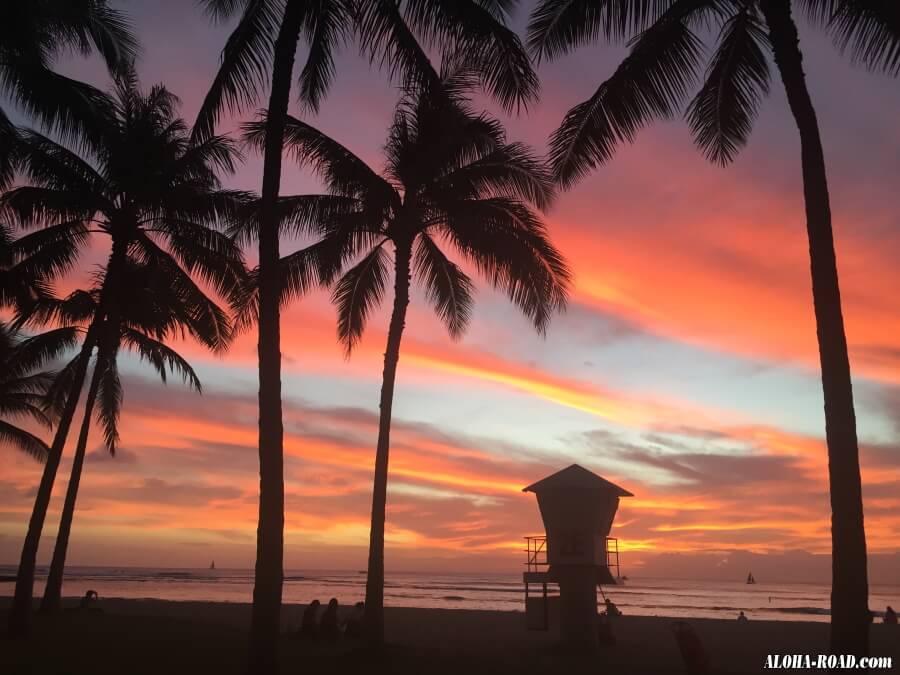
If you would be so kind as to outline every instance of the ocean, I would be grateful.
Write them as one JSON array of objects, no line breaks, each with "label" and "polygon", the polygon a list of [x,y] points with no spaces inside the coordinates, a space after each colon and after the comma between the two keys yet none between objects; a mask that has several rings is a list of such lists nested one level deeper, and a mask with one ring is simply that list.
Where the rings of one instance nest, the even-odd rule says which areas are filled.
[{"label": "ocean", "polygon": [[[740,581],[735,582],[631,578],[622,585],[604,587],[604,592],[625,614],[734,619],[743,610],[751,620],[829,621],[829,588],[826,584],[804,583],[768,583],[763,580],[752,586]],[[80,596],[90,589],[97,591],[100,597],[228,602],[250,602],[252,594],[252,571],[233,569],[167,569],[153,568],[71,567],[67,571],[64,595]],[[524,611],[524,584],[513,574],[461,574],[406,573],[386,575],[385,604],[389,606]],[[365,575],[359,572],[339,571],[286,571],[283,598],[286,603],[306,603],[318,597],[324,604],[331,597],[337,597],[342,605],[352,604],[364,598]],[[886,605],[900,607],[900,586],[873,586],[870,590],[870,607],[880,614]],[[15,566],[0,566],[0,577],[15,575]],[[1,583],[0,595],[12,595],[13,583]],[[40,569],[36,589],[37,596],[42,592],[45,570]]]}]

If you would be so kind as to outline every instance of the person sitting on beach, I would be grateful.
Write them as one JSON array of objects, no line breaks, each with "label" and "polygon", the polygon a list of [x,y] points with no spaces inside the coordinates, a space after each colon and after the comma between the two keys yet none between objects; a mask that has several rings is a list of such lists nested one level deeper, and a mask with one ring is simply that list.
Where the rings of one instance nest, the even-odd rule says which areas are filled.
[{"label": "person sitting on beach", "polygon": [[606,615],[610,617],[615,617],[620,616],[623,614],[612,601],[607,597],[605,600],[606,611]]},{"label": "person sitting on beach", "polygon": [[88,590],[82,598],[80,602],[79,609],[88,609],[93,602],[98,599],[98,593],[93,590]]},{"label": "person sitting on beach", "polygon": [[690,675],[708,675],[710,671],[709,657],[699,637],[691,625],[684,621],[678,621],[672,624],[672,629],[684,662],[686,673]]},{"label": "person sitting on beach", "polygon": [[355,604],[350,613],[344,625],[344,635],[353,638],[361,637],[363,633],[364,610],[365,606],[364,602],[360,601]]},{"label": "person sitting on beach", "polygon": [[889,605],[888,605],[884,613],[883,618],[883,623],[888,624],[897,625],[898,623],[897,615],[894,609]]},{"label": "person sitting on beach", "polygon": [[338,622],[338,600],[335,598],[331,598],[322,616],[319,629],[321,638],[326,641],[335,641],[341,638],[341,631]]},{"label": "person sitting on beach", "polygon": [[748,617],[745,615],[744,611],[741,610],[737,618],[738,621],[748,621]]},{"label": "person sitting on beach", "polygon": [[300,632],[300,637],[316,640],[318,636],[318,630],[317,615],[320,604],[319,599],[314,599],[306,608],[303,614]]}]

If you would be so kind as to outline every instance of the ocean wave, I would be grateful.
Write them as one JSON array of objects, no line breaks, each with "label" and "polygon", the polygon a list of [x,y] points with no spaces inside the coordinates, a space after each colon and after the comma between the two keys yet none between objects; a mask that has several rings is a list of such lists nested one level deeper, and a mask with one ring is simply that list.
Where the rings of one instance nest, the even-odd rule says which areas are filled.
[{"label": "ocean wave", "polygon": [[830,609],[826,608],[810,607],[776,607],[772,608],[764,608],[770,611],[780,612],[783,613],[794,614],[817,615],[826,616],[831,614]]}]

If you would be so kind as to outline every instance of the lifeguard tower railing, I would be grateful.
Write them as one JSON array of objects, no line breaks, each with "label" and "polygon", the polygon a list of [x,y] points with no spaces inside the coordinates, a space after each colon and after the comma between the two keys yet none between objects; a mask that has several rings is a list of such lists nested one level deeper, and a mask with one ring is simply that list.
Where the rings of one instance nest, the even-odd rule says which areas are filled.
[{"label": "lifeguard tower railing", "polygon": [[[546,536],[526,536],[526,573],[538,573],[548,571],[549,565],[548,559],[547,540]],[[620,564],[618,542],[617,538],[607,537],[605,541],[605,552],[607,568],[612,576],[620,579]]]},{"label": "lifeguard tower railing", "polygon": [[526,566],[526,572],[541,572],[546,571],[549,564],[547,558],[546,536],[525,536],[527,557]]}]

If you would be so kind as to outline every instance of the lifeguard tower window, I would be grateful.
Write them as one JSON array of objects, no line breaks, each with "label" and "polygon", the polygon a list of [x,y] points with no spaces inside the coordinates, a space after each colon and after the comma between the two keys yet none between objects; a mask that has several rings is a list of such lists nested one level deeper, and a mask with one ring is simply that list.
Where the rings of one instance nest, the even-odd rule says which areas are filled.
[{"label": "lifeguard tower window", "polygon": [[566,557],[571,557],[584,556],[587,549],[587,544],[585,535],[581,532],[568,531],[561,533],[560,540],[560,555]]}]

